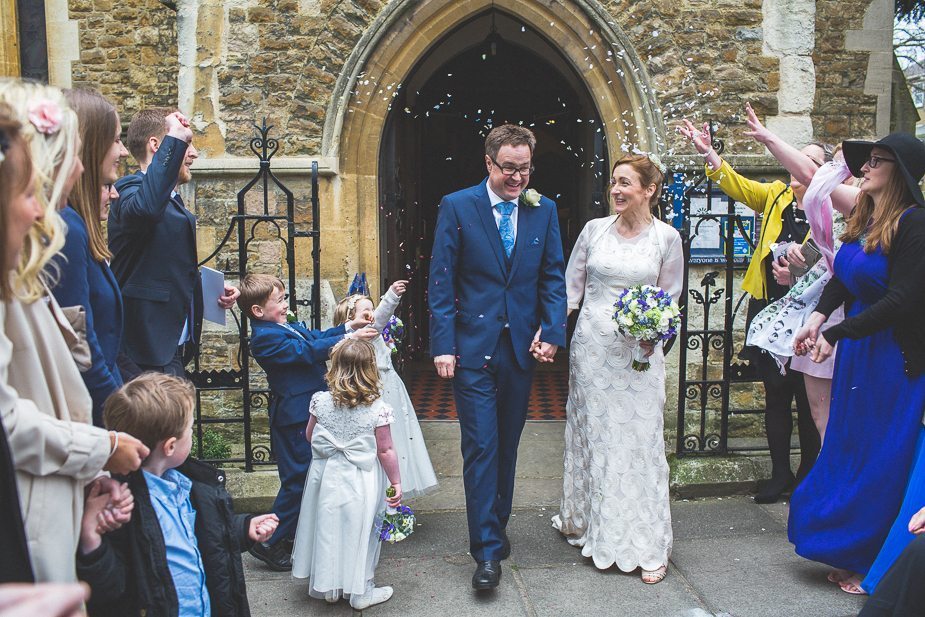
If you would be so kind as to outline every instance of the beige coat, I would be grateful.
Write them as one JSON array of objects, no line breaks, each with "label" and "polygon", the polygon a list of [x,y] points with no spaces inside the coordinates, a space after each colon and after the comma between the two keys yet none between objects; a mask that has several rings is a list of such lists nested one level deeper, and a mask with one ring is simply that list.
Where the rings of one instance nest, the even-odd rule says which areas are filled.
[{"label": "beige coat", "polygon": [[75,336],[59,307],[50,295],[27,306],[16,300],[0,305],[0,320],[3,324],[3,332],[0,336],[0,407],[3,425],[8,435],[15,466],[29,549],[36,581],[76,581],[74,556],[77,550],[85,484],[99,474],[109,456],[110,440],[107,431],[90,425],[91,400],[69,351],[65,336]]}]

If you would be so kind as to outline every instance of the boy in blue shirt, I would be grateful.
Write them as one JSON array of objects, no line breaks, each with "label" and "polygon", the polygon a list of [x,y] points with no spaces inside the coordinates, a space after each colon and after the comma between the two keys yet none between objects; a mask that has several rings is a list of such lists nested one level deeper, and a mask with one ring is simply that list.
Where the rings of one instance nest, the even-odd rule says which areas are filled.
[{"label": "boy in blue shirt", "polygon": [[279,278],[264,274],[247,274],[239,285],[241,294],[237,301],[242,314],[251,318],[252,333],[250,343],[251,354],[265,372],[273,397],[269,411],[272,449],[276,457],[281,486],[272,509],[279,518],[279,527],[270,544],[258,543],[251,548],[250,553],[274,570],[281,571],[291,570],[291,550],[304,488],[305,479],[311,460],[311,445],[306,441],[304,431],[308,418],[309,403],[315,392],[328,389],[325,380],[326,364],[331,348],[345,337],[370,340],[379,334],[370,325],[373,320],[372,315],[358,315],[353,321],[322,331],[310,330],[301,322],[287,323],[288,304],[285,286]]},{"label": "boy in blue shirt", "polygon": [[106,509],[107,495],[100,495],[97,486],[90,489],[82,521],[78,557],[78,576],[92,587],[89,611],[92,616],[141,614],[189,616],[246,617],[250,615],[240,554],[253,543],[269,539],[279,522],[274,514],[255,516],[234,513],[230,495],[225,491],[223,474],[210,465],[190,458],[195,400],[195,391],[190,381],[154,372],[143,374],[113,393],[105,403],[104,416],[107,427],[119,431],[129,430],[151,449],[140,470],[129,475],[126,482],[134,497],[134,508],[130,522],[110,533],[105,532],[116,527]]}]

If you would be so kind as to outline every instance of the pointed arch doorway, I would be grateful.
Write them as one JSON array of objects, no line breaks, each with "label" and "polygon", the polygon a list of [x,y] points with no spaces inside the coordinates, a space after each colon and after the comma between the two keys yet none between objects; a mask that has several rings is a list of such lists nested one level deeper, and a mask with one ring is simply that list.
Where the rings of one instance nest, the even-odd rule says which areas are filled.
[{"label": "pointed arch doorway", "polygon": [[[385,122],[379,159],[380,219],[380,274],[383,284],[409,276],[413,282],[402,304],[401,318],[408,326],[400,360],[426,370],[429,363],[426,292],[430,254],[439,201],[443,195],[478,183],[485,178],[484,140],[490,128],[507,122],[525,125],[536,133],[535,172],[529,185],[557,202],[566,259],[585,221],[606,213],[604,194],[608,168],[605,130],[588,89],[552,41],[509,14],[491,7],[450,31],[417,62],[393,102]],[[564,369],[565,361],[555,365]]]}]

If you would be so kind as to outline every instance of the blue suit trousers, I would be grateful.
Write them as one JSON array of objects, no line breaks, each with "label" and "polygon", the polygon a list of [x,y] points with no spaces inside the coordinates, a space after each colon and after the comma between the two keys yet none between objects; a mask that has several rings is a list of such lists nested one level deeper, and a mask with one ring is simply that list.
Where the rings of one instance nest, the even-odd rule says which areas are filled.
[{"label": "blue suit trousers", "polygon": [[464,462],[463,469],[471,556],[477,561],[500,560],[503,542],[501,532],[506,527],[511,513],[517,451],[525,422],[535,364],[532,360],[528,369],[519,367],[512,344],[509,328],[504,328],[499,338],[493,354],[480,369],[470,369],[457,366],[455,371],[454,392],[461,433],[461,446]]},{"label": "blue suit trousers", "polygon": [[283,540],[293,540],[296,531],[307,472],[311,463],[312,453],[311,445],[305,439],[306,422],[281,426],[277,426],[271,423],[270,429],[272,446],[276,457],[281,487],[273,505],[273,511],[279,518],[279,525],[268,543],[272,545]]}]

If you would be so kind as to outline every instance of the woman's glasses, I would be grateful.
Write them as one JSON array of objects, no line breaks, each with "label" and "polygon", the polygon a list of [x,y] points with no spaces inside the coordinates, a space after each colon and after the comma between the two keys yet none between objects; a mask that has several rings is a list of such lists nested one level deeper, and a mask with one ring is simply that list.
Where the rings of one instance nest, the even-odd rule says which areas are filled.
[{"label": "woman's glasses", "polygon": [[881,162],[895,162],[896,159],[882,157],[875,155],[871,155],[869,159],[866,163],[870,169],[874,169],[878,167]]}]

